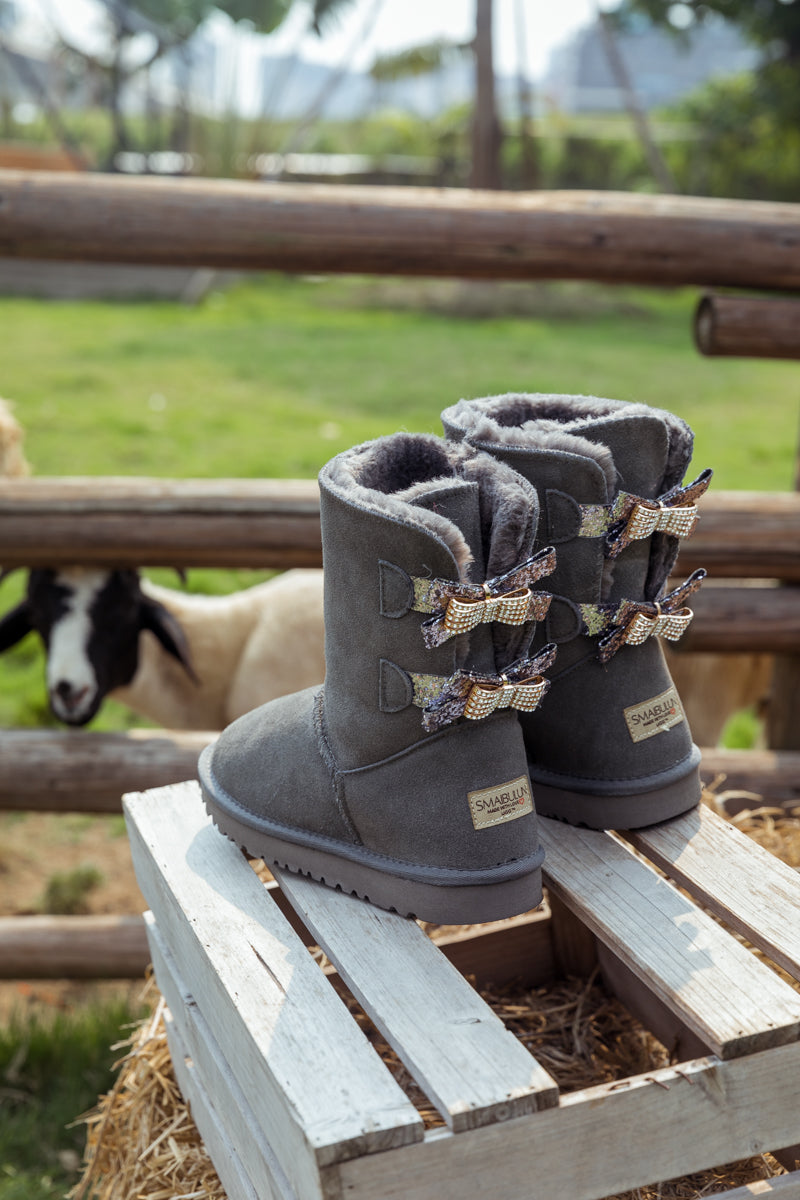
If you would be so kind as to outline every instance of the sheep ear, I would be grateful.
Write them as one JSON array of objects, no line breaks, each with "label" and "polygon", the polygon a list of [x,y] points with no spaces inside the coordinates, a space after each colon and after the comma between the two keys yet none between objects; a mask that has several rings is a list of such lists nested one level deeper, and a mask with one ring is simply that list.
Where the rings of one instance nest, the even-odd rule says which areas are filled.
[{"label": "sheep ear", "polygon": [[16,644],[28,633],[33,629],[29,607],[26,601],[22,601],[18,606],[7,613],[0,621],[0,652],[7,650]]},{"label": "sheep ear", "polygon": [[144,598],[142,602],[141,617],[141,628],[149,630],[160,642],[165,650],[179,662],[193,682],[199,684],[199,680],[195,672],[187,639],[183,629],[179,622],[165,606],[149,598]]}]

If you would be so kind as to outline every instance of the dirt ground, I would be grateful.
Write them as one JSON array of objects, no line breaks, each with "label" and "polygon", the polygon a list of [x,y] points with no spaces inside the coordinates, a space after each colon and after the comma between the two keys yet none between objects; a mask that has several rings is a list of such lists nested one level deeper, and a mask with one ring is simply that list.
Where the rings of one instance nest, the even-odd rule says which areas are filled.
[{"label": "dirt ground", "polygon": [[[85,911],[92,914],[139,914],[147,908],[136,883],[123,818],[119,816],[93,816],[78,814],[4,813],[0,816],[0,917],[40,913],[47,883],[54,874],[68,872],[80,867],[94,867],[102,878],[85,896]],[[0,1022],[5,1022],[15,1010],[40,1011],[68,1008],[93,999],[105,999],[120,995],[135,997],[142,988],[144,980],[96,982],[35,980],[31,981],[0,981]]]}]

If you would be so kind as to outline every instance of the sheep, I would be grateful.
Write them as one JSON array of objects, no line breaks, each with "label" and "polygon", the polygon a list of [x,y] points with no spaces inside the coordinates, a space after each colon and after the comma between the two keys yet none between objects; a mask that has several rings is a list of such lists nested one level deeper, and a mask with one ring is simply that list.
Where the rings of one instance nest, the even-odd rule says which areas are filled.
[{"label": "sheep", "polygon": [[27,476],[30,472],[30,468],[24,456],[22,448],[23,432],[21,427],[14,417],[8,402],[0,398],[0,477],[16,477]]},{"label": "sheep", "polygon": [[322,609],[322,570],[295,569],[256,586],[225,596],[186,595],[142,579],[137,571],[74,567],[30,570],[26,598],[0,621],[0,651],[8,649],[30,631],[37,630],[47,649],[47,688],[52,713],[71,727],[85,725],[96,713],[107,694],[158,724],[175,729],[218,730],[243,713],[272,698],[321,682],[324,676],[324,627]]}]

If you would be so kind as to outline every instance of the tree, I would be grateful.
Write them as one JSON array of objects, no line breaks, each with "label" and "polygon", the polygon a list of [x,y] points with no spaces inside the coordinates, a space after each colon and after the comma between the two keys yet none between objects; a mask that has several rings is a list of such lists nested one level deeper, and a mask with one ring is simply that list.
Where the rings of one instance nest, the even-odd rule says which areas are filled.
[{"label": "tree", "polygon": [[[762,49],[762,59],[753,74],[732,80],[714,81],[680,107],[702,129],[704,161],[702,170],[717,182],[702,189],[717,192],[723,177],[728,179],[726,194],[738,195],[763,194],[771,173],[768,160],[778,161],[771,148],[783,146],[783,163],[778,184],[781,198],[800,199],[800,163],[797,132],[800,127],[800,4],[792,0],[686,0],[678,4],[667,4],[660,0],[622,0],[612,19],[622,30],[634,15],[642,15],[677,38],[688,39],[695,28],[710,21],[723,19],[737,26],[746,38]],[[735,174],[739,154],[748,162],[739,181]],[[792,189],[789,179],[799,180]]]}]

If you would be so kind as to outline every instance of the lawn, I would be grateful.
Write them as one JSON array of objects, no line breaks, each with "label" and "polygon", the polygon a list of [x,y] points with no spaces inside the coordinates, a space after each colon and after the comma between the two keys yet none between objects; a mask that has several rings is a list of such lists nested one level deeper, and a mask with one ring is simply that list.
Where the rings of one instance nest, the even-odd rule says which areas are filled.
[{"label": "lawn", "polygon": [[[313,476],[330,456],[360,440],[402,429],[440,431],[439,411],[459,398],[514,390],[591,393],[664,406],[686,418],[696,431],[696,467],[715,466],[717,487],[780,490],[792,488],[798,416],[797,370],[789,363],[700,359],[689,333],[696,293],[598,289],[584,285],[481,289],[481,316],[474,315],[475,290],[417,282],[267,277],[213,292],[196,308],[168,303],[46,302],[0,299],[4,352],[0,393],[13,401],[27,434],[26,453],[38,475]],[[84,1134],[63,1129],[108,1084],[109,1046],[130,1009],[110,1008],[58,1018],[55,1028],[16,1023],[0,1035],[0,1200],[38,1200],[64,1193]],[[31,637],[0,660],[0,726],[47,723],[41,650]],[[229,590],[257,578],[249,572],[191,571],[191,588]],[[126,710],[107,702],[93,728],[123,728],[134,722]],[[0,610],[15,604],[24,582],[18,572],[0,586]],[[175,576],[160,571],[156,577],[175,585]]]},{"label": "lawn", "polygon": [[[0,393],[12,400],[27,433],[27,455],[39,475],[271,476],[313,477],[327,458],[356,442],[402,428],[440,432],[439,412],[458,398],[519,390],[592,393],[665,407],[686,418],[696,431],[695,464],[716,467],[716,487],[776,490],[792,487],[798,408],[797,370],[793,363],[700,358],[689,334],[696,292],[611,289],[579,284],[480,286],[477,318],[474,287],[421,281],[375,281],[356,278],[302,279],[268,275],[212,292],[195,308],[168,302],[101,303],[0,299],[4,346]],[[0,668],[0,726],[48,723],[40,649],[32,637],[3,658]],[[228,591],[256,578],[245,572],[191,572],[190,588]],[[135,721],[127,711],[107,703],[93,728],[123,728]],[[23,578],[16,574],[0,586],[0,610],[5,611],[19,598]],[[174,576],[161,571],[159,579],[174,585]]]}]

